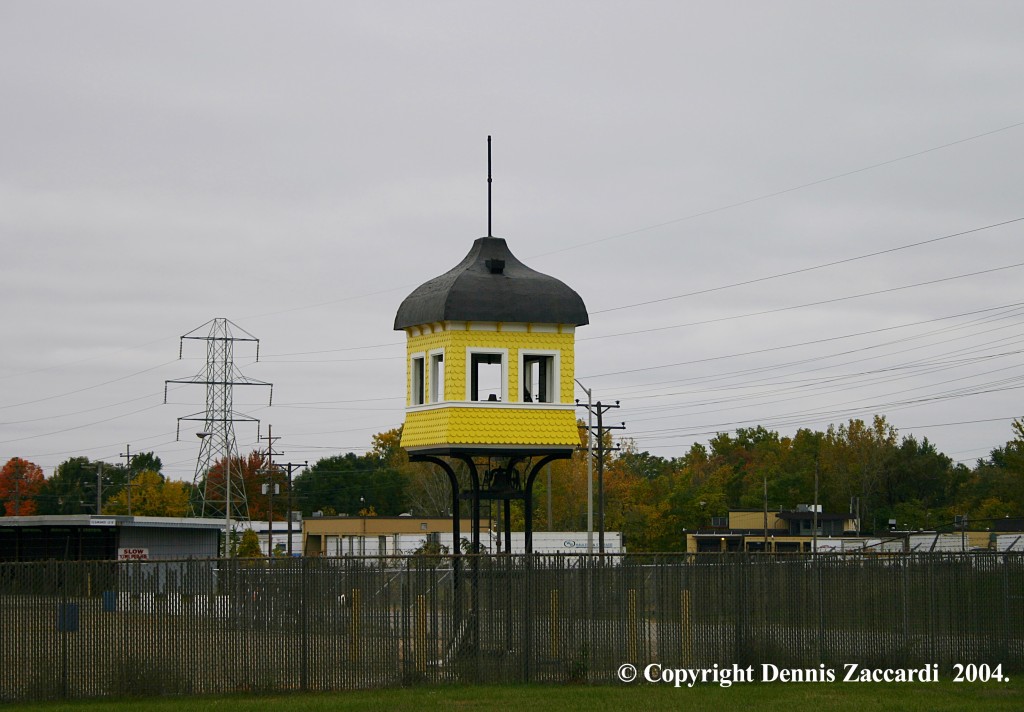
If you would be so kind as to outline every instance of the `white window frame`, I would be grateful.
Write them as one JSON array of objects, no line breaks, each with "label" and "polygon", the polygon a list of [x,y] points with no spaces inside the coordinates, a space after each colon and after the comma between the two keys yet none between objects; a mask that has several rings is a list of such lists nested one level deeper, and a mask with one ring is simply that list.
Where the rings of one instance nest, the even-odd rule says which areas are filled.
[{"label": "white window frame", "polygon": [[[428,355],[428,375],[429,391],[428,395],[430,403],[445,402],[445,381],[444,374],[446,366],[444,348],[431,350]],[[437,368],[438,357],[440,357],[441,369]]]},{"label": "white window frame", "polygon": [[[425,404],[427,395],[426,388],[427,362],[425,352],[417,352],[410,355],[409,360],[409,406],[417,406]],[[418,360],[421,365],[419,376],[419,381],[417,384],[417,378],[416,363]]]},{"label": "white window frame", "polygon": [[[518,399],[520,403],[526,403],[524,383],[525,377],[525,358],[531,356],[551,357],[552,361],[550,371],[548,375],[549,380],[548,387],[550,400],[543,402],[549,404],[561,404],[560,350],[550,350],[520,349],[518,355]],[[528,404],[542,403],[535,399]]]},{"label": "white window frame", "polygon": [[509,359],[508,348],[466,347],[466,362],[465,401],[472,402],[488,403],[488,400],[475,400],[471,399],[472,391],[473,363],[472,355],[478,354],[501,355],[501,402],[508,402],[508,379],[509,373],[508,369]]}]

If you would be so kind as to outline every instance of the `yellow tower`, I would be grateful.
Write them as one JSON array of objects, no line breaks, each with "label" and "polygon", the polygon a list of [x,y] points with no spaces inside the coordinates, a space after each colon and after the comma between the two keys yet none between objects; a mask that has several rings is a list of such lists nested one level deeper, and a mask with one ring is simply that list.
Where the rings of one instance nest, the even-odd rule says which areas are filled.
[{"label": "yellow tower", "polygon": [[[530,544],[530,487],[539,468],[554,459],[570,457],[579,440],[573,395],[575,329],[590,321],[581,297],[564,283],[527,267],[511,253],[504,239],[485,236],[476,240],[467,256],[455,268],[421,285],[404,300],[397,313],[394,328],[407,334],[407,403],[402,444],[414,460],[433,462],[445,468],[456,489],[455,475],[441,457],[455,458],[467,464],[474,484],[467,497],[473,499],[474,521],[479,521],[479,499],[505,500],[507,517],[509,500],[525,499],[527,512],[527,548]],[[480,458],[487,458],[487,468],[479,474]]]},{"label": "yellow tower", "polygon": [[394,327],[407,333],[407,408],[402,444],[409,452],[448,454],[452,448],[513,454],[518,450],[564,449],[578,444],[573,389],[575,328],[589,322],[582,299],[563,282],[530,269],[511,254],[504,239],[489,237],[477,239],[467,257],[457,267],[419,287],[401,304]]}]

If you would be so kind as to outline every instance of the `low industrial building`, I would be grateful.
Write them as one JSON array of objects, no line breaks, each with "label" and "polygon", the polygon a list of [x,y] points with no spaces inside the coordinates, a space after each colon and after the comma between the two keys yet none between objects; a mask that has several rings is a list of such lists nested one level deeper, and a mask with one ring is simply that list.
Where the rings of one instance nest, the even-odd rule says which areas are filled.
[{"label": "low industrial building", "polygon": [[[429,544],[435,548],[444,547],[448,552],[452,550],[452,519],[447,517],[415,517],[407,515],[366,517],[330,516],[306,518],[303,522],[303,542],[302,551],[304,556],[391,556],[412,554]],[[471,529],[471,519],[462,518],[458,529],[467,536]],[[481,530],[488,530],[488,522],[481,522]]]},{"label": "low industrial building", "polygon": [[0,561],[72,560],[77,561],[128,560],[141,561],[217,557],[224,524],[222,520],[196,518],[82,515],[15,516],[0,518]]},{"label": "low industrial building", "polygon": [[[404,556],[424,552],[449,553],[455,550],[452,539],[451,518],[401,516],[393,517],[353,517],[343,516],[306,518],[303,522],[303,553],[307,556],[368,556]],[[533,553],[586,554],[588,549],[587,532],[541,532],[533,532]],[[506,550],[505,533],[494,530],[485,519],[481,524],[481,553],[492,554],[509,553],[522,555],[526,552],[525,531],[511,531],[511,550]],[[605,552],[611,554],[625,553],[621,532],[605,532]],[[471,529],[469,519],[461,519],[460,526],[463,551],[468,543]],[[597,553],[598,537],[596,532],[593,537],[592,550]],[[280,536],[275,528],[275,541]]]},{"label": "low industrial building", "polygon": [[747,552],[752,553],[810,553],[919,553],[989,551],[1024,551],[1024,535],[1020,519],[995,520],[986,531],[891,531],[883,535],[863,535],[858,532],[858,522],[854,515],[847,513],[814,512],[813,505],[799,505],[793,510],[765,511],[761,509],[744,509],[730,510],[727,517],[712,517],[712,526],[686,533],[686,551],[696,553]]},{"label": "low industrial building", "polygon": [[[815,538],[856,536],[858,529],[856,517],[848,513],[837,513],[815,512],[813,506],[801,505],[792,510],[765,511],[764,509],[744,509],[730,510],[727,517],[712,517],[712,526],[686,533],[686,551],[698,553],[741,552],[795,553],[811,552]],[[816,523],[817,527],[816,537],[814,529]]]}]

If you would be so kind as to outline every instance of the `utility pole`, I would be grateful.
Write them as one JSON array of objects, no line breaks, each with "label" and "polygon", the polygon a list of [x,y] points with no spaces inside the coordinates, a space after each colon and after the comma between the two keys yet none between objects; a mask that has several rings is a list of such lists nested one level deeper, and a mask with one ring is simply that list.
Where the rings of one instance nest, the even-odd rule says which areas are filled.
[{"label": "utility pole", "polygon": [[132,482],[131,484],[132,476],[131,469],[133,457],[130,451],[130,444],[126,446],[126,453],[121,453],[120,457],[125,458],[127,463],[126,485],[127,495],[127,500],[128,516],[132,516],[132,501],[131,496]]},{"label": "utility pole", "polygon": [[292,476],[294,471],[299,468],[308,468],[308,461],[301,463],[293,463],[289,462],[280,466],[286,468],[287,484],[287,534],[288,538],[287,545],[287,552],[289,557],[293,555],[292,534],[293,504],[292,489]]},{"label": "utility pole", "polygon": [[763,470],[763,496],[764,518],[763,522],[764,530],[763,553],[767,554],[769,549],[768,536],[768,505],[767,482],[767,470]]},{"label": "utility pole", "polygon": [[[587,554],[593,553],[593,411],[592,390],[585,387],[578,379],[574,379],[587,395],[587,403],[586,407],[588,412],[587,435]],[[577,408],[582,405],[577,398],[576,402]]]},{"label": "utility pole", "polygon": [[269,495],[268,516],[268,557],[273,557],[273,496],[279,492],[279,485],[274,481],[275,469],[273,462],[273,456],[276,454],[284,454],[274,452],[274,442],[281,437],[272,437],[272,425],[268,424],[268,434],[266,437],[258,436],[258,440],[267,440],[267,462],[265,470],[268,479],[267,483],[263,485],[263,494]]},{"label": "utility pole", "polygon": [[596,459],[598,475],[598,531],[599,535],[598,546],[599,553],[603,554],[605,550],[605,521],[604,517],[605,505],[603,481],[604,467],[604,455],[611,450],[617,450],[617,447],[606,447],[604,439],[605,434],[613,430],[625,430],[625,423],[615,426],[605,426],[603,420],[604,414],[609,410],[620,407],[618,400],[613,404],[603,404],[600,400],[595,404],[589,404],[585,406],[589,412],[597,418],[596,434],[597,452],[593,454]]},{"label": "utility pole", "polygon": [[99,461],[95,463],[96,465],[97,483],[96,485],[97,489],[96,512],[97,516],[102,515],[102,482],[103,462]]},{"label": "utility pole", "polygon": [[813,520],[812,525],[812,551],[816,559],[817,549],[818,512],[819,493],[818,489],[819,483],[819,465],[818,458],[815,456],[814,496]]}]

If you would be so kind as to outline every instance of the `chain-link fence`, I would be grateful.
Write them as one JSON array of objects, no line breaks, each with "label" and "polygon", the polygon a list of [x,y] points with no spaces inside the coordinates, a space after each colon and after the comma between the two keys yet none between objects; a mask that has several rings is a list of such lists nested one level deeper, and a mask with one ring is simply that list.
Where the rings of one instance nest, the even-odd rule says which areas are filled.
[{"label": "chain-link fence", "polygon": [[0,700],[345,689],[451,682],[614,682],[621,663],[697,668],[771,664],[784,668],[838,667],[851,662],[875,668],[917,668],[934,663],[947,673],[955,663],[1001,665],[1005,671],[1024,669],[1024,556],[1017,554],[889,556],[639,555],[607,556],[553,555],[123,562],[0,563]]}]

